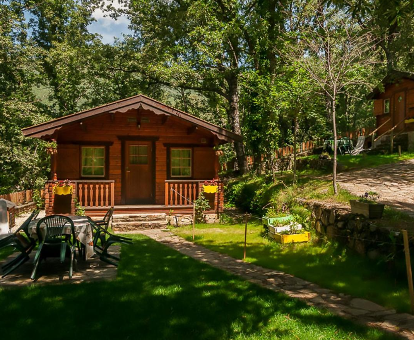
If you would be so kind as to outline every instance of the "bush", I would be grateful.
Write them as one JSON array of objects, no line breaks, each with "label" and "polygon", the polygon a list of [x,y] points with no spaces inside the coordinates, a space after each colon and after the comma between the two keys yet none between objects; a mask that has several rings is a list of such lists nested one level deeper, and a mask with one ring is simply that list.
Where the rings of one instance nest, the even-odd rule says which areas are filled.
[{"label": "bush", "polygon": [[255,176],[251,177],[245,176],[244,177],[233,180],[227,184],[225,192],[225,198],[228,206],[236,207],[244,211],[259,215],[265,214],[267,207],[270,205],[279,204],[273,198],[277,194],[286,186],[281,182],[273,182],[272,176]]}]

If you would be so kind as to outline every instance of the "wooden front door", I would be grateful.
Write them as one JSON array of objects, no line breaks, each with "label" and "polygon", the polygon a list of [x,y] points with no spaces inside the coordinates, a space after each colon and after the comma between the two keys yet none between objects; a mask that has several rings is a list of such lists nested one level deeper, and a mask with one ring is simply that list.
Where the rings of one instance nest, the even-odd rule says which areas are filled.
[{"label": "wooden front door", "polygon": [[125,141],[125,152],[124,156],[125,162],[125,177],[126,182],[124,187],[125,189],[125,200],[126,204],[134,204],[153,203],[154,199],[153,188],[154,171],[153,160],[153,146],[151,141]]},{"label": "wooden front door", "polygon": [[396,127],[395,132],[398,132],[403,130],[405,126],[404,122],[400,123],[401,121],[405,119],[405,92],[399,92],[395,94],[394,99],[394,109],[395,107],[394,114],[394,126],[398,124],[400,124]]}]

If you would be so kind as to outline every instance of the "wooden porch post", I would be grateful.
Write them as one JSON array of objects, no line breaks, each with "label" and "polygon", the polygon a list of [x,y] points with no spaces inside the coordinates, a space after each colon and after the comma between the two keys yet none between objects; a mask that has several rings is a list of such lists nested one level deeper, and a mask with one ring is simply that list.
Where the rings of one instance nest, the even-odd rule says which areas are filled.
[{"label": "wooden porch post", "polygon": [[51,159],[51,168],[50,179],[56,181],[58,177],[57,176],[57,145],[56,140],[52,139],[50,143],[56,145],[51,145],[51,146],[47,148],[47,153],[50,155]]},{"label": "wooden porch post", "polygon": [[217,178],[218,178],[220,169],[219,156],[223,154],[223,152],[219,150],[218,149],[215,153],[214,164],[214,173],[215,173],[214,177]]}]

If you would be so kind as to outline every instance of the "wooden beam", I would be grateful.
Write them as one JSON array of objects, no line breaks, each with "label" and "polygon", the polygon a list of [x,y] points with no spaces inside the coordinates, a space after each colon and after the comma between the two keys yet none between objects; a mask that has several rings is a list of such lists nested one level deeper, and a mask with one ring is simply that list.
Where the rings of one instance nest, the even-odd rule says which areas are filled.
[{"label": "wooden beam", "polygon": [[191,127],[187,129],[187,135],[190,135],[194,133],[198,128],[196,125],[195,125],[191,126]]}]

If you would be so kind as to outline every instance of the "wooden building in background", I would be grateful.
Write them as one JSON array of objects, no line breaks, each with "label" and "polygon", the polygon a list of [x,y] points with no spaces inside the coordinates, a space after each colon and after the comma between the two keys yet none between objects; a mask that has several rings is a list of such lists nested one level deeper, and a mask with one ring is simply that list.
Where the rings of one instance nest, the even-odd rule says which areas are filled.
[{"label": "wooden building in background", "polygon": [[[88,214],[100,214],[113,205],[118,212],[167,212],[172,208],[176,213],[189,208],[192,201],[197,198],[204,181],[218,178],[219,167],[218,154],[214,147],[224,143],[243,140],[241,136],[191,115],[173,108],[143,95],[132,97],[66,116],[41,124],[23,129],[24,136],[57,142],[57,149],[51,152],[51,179],[46,185],[46,214],[58,213],[54,191],[55,181],[69,179],[73,188],[70,213],[74,213],[74,198],[87,210]],[[220,183],[218,192],[209,196],[212,208],[217,212],[221,210],[223,205],[223,191]]]},{"label": "wooden building in background", "polygon": [[374,114],[376,118],[377,136],[390,133],[396,134],[404,132],[410,132],[414,131],[414,73],[396,71],[392,71],[384,78],[380,86],[374,89],[367,99],[374,99]]}]

